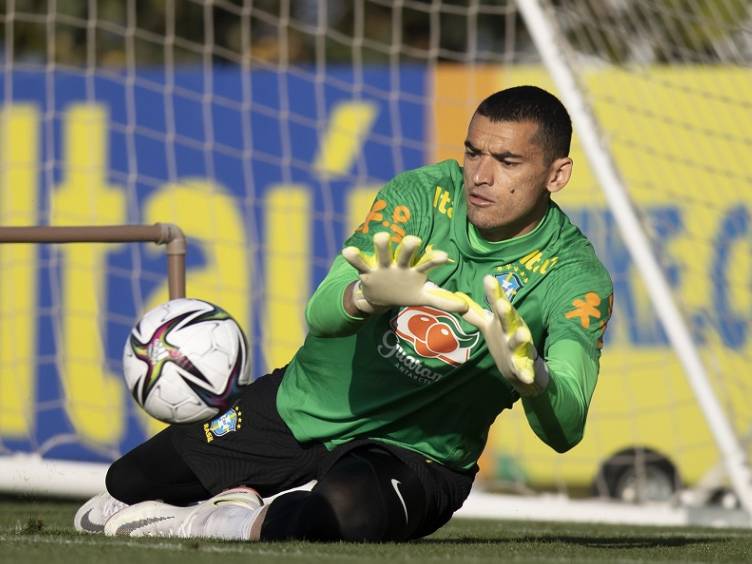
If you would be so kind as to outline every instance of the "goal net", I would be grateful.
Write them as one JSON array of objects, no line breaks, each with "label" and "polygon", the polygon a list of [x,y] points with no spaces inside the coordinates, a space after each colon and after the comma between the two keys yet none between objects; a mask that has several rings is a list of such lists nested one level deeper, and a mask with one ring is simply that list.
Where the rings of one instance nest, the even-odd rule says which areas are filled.
[{"label": "goal net", "polygon": [[752,45],[749,40],[750,9],[749,2],[673,1],[651,2],[522,2],[518,4],[538,52],[573,114],[582,152],[588,160],[590,179],[581,175],[562,201],[593,239],[614,278],[616,302],[599,392],[590,417],[590,436],[578,453],[600,460],[595,490],[625,500],[673,499],[686,503],[734,505],[734,490],[745,509],[750,510],[749,437],[751,412],[745,367],[750,353],[746,337],[748,329],[749,241],[747,234],[750,177],[742,164],[752,134],[748,75]]},{"label": "goal net", "polygon": [[[304,304],[350,231],[364,220],[377,187],[398,172],[445,158],[461,159],[468,120],[480,100],[500,88],[532,83],[562,94],[522,7],[542,7],[549,36],[566,63],[662,274],[737,448],[747,454],[752,418],[749,366],[752,179],[744,163],[752,142],[750,6],[744,0],[578,0],[549,2],[500,0],[359,0],[343,2],[275,0],[26,2],[7,0],[0,15],[3,72],[0,78],[0,225],[93,225],[175,223],[187,234],[187,295],[218,303],[240,321],[251,338],[255,376],[286,363],[305,337]],[[0,489],[48,492],[56,476],[63,476],[59,493],[83,494],[100,488],[104,465],[160,428],[129,399],[122,379],[121,352],[128,331],[140,314],[168,298],[164,254],[147,244],[0,245]],[[574,178],[557,200],[591,238],[615,282],[615,304],[584,442],[565,455],[556,454],[531,434],[519,405],[493,426],[477,483],[479,491],[534,496],[546,492],[573,498],[619,499],[634,503],[656,500],[682,505],[737,504],[724,455],[657,311],[649,280],[638,266],[577,129],[573,150]],[[83,483],[74,489],[68,471]],[[398,228],[399,217],[383,219]]]}]

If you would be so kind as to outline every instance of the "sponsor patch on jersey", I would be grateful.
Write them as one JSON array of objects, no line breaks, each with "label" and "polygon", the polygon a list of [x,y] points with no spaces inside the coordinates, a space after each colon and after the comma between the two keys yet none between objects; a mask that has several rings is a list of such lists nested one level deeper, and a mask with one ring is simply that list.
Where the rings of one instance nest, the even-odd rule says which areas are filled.
[{"label": "sponsor patch on jersey", "polygon": [[464,332],[455,318],[450,314],[438,309],[427,306],[404,307],[392,321],[394,332],[401,339],[409,343],[418,355],[425,358],[435,358],[447,364],[454,366],[462,364],[470,357],[471,351],[479,339],[478,333],[469,335]]},{"label": "sponsor patch on jersey", "polygon": [[241,429],[242,417],[242,413],[239,406],[237,404],[221,415],[204,424],[203,427],[207,443],[212,442],[215,437],[221,437]]}]

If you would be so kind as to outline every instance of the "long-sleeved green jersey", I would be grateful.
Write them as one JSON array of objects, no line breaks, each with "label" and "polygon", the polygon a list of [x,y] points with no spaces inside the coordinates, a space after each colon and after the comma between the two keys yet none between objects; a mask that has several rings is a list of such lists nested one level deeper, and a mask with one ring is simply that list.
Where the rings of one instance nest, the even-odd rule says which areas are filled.
[{"label": "long-sleeved green jersey", "polygon": [[[520,398],[498,370],[479,331],[457,315],[426,306],[395,308],[363,320],[349,316],[343,305],[344,289],[358,277],[356,270],[339,256],[310,300],[306,312],[310,333],[288,367],[276,400],[280,414],[299,441],[320,440],[330,448],[362,436],[408,448],[455,469],[472,470],[486,443],[489,427],[500,412]],[[540,438],[561,453],[581,440],[591,395],[596,384],[603,333],[610,314],[612,283],[588,240],[552,202],[545,217],[533,231],[512,239],[493,243],[483,240],[467,219],[462,170],[456,161],[445,161],[399,175],[382,188],[366,218],[346,243],[371,253],[374,232],[389,231],[395,243],[408,233],[422,238],[423,245],[447,252],[452,262],[429,271],[429,280],[448,291],[462,291],[487,308],[482,279],[487,274],[497,276],[505,293],[531,329],[536,348],[545,357],[552,379],[543,394],[522,400],[529,423]]]}]

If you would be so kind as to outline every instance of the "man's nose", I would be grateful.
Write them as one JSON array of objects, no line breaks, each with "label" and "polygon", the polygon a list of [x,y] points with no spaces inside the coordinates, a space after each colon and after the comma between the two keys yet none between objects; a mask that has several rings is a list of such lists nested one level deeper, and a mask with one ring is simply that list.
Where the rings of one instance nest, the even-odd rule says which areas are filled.
[{"label": "man's nose", "polygon": [[484,184],[489,185],[493,185],[493,163],[491,158],[485,155],[481,155],[474,175],[473,180],[476,185]]}]

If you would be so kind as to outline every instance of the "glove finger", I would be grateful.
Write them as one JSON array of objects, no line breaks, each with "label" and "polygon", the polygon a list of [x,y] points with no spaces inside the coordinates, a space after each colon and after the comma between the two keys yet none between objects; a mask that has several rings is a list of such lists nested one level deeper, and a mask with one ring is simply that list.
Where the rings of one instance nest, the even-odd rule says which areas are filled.
[{"label": "glove finger", "polygon": [[443,251],[431,251],[430,254],[424,255],[414,267],[417,272],[424,273],[438,266],[449,262],[449,256]]},{"label": "glove finger", "polygon": [[429,303],[427,305],[449,312],[460,313],[464,313],[468,311],[469,307],[469,303],[462,297],[452,292],[436,287],[423,287]]},{"label": "glove finger", "polygon": [[527,325],[509,301],[504,297],[497,300],[493,305],[494,312],[499,318],[504,334],[508,336],[511,335],[521,327],[527,328]]},{"label": "glove finger", "polygon": [[497,279],[491,276],[484,277],[484,285],[487,300],[496,316],[500,321],[504,334],[510,335],[514,329],[512,321],[512,307],[502,292]]},{"label": "glove finger", "polygon": [[499,298],[503,296],[499,283],[496,277],[489,275],[485,275],[483,279],[484,289],[488,303],[493,305]]},{"label": "glove finger", "polygon": [[516,352],[518,348],[522,345],[528,344],[532,342],[532,337],[529,328],[526,326],[521,326],[511,333],[508,339],[508,346],[511,350]]},{"label": "glove finger", "polygon": [[517,378],[522,382],[526,384],[531,384],[534,382],[535,378],[534,362],[527,353],[525,354],[515,355],[514,360]]},{"label": "glove finger", "polygon": [[393,261],[393,255],[390,246],[390,234],[385,232],[380,232],[375,234],[373,238],[374,252],[376,259],[378,265],[383,268],[389,268]]},{"label": "glove finger", "polygon": [[407,235],[401,241],[395,253],[394,261],[397,267],[402,268],[407,268],[411,267],[415,256],[421,243],[421,239],[415,236]]},{"label": "glove finger", "polygon": [[469,323],[480,329],[485,329],[488,319],[487,312],[471,298],[462,292],[455,292],[455,295],[466,302],[468,306],[467,311],[463,314],[463,318]]},{"label": "glove finger", "polygon": [[502,290],[497,279],[492,276],[488,275],[484,277],[484,285],[488,301],[501,324],[504,334],[511,335],[519,326],[527,326],[511,304]]},{"label": "glove finger", "polygon": [[515,329],[508,341],[508,346],[512,353],[513,362],[515,366],[515,372],[517,379],[526,384],[533,383],[535,376],[533,356],[534,346],[532,340],[532,336],[528,327],[524,324]]},{"label": "glove finger", "polygon": [[358,248],[353,246],[345,247],[341,252],[342,256],[357,270],[362,274],[368,273],[372,270],[371,265],[368,264],[366,258]]},{"label": "glove finger", "polygon": [[518,368],[517,375],[518,380],[524,384],[533,384],[535,377],[534,370],[531,368]]}]

